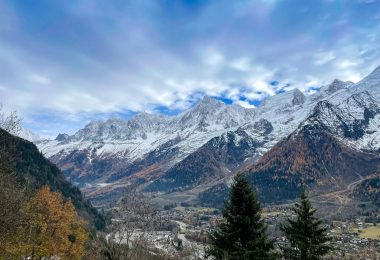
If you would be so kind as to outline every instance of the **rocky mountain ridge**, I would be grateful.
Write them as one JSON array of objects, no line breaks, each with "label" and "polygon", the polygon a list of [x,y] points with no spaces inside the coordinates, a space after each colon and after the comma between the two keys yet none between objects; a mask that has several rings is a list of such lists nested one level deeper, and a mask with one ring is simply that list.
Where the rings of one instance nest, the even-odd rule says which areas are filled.
[{"label": "rocky mountain ridge", "polygon": [[[141,188],[147,191],[164,192],[192,189],[205,182],[212,186],[229,178],[244,165],[251,164],[290,135],[307,129],[312,126],[318,129],[323,129],[323,135],[328,135],[348,149],[359,150],[363,152],[375,153],[380,147],[380,134],[377,130],[380,124],[379,109],[376,101],[380,99],[380,69],[376,70],[357,84],[335,80],[315,94],[307,96],[297,89],[279,94],[268,98],[256,109],[246,109],[237,105],[228,105],[207,96],[191,109],[176,116],[165,116],[142,113],[127,121],[112,119],[105,121],[92,122],[72,136],[60,135],[54,140],[37,142],[39,149],[62,169],[72,181],[96,194],[103,191],[107,192],[114,187],[120,188],[135,183],[141,184]],[[229,158],[234,158],[234,164],[228,164]],[[180,181],[182,176],[187,181]]]}]

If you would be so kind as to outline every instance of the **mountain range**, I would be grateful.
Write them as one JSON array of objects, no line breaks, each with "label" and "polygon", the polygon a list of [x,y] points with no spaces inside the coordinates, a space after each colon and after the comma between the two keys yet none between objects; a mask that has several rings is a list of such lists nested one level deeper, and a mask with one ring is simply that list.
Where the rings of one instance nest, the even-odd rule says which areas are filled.
[{"label": "mountain range", "polygon": [[124,188],[133,186],[145,192],[166,198],[181,194],[183,200],[193,200],[207,204],[221,200],[229,186],[232,176],[238,172],[249,176],[264,202],[273,203],[294,199],[302,188],[306,187],[316,194],[323,194],[346,190],[353,191],[357,184],[374,176],[379,172],[380,160],[380,106],[380,67],[358,83],[344,82],[337,79],[314,94],[305,96],[298,88],[266,98],[259,107],[249,109],[236,105],[227,105],[213,98],[206,96],[192,108],[176,116],[170,116],[141,113],[129,120],[112,119],[91,122],[73,135],[59,134],[55,140],[41,140],[35,142],[42,153],[61,168],[68,179],[80,187],[93,200],[109,197],[117,197]]}]

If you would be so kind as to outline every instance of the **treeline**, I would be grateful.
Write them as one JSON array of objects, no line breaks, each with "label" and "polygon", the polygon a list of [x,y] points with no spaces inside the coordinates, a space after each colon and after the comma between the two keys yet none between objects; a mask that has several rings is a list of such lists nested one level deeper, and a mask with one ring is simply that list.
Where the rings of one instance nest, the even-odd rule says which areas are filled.
[{"label": "treeline", "polygon": [[275,249],[275,241],[267,236],[266,225],[261,215],[261,209],[259,201],[248,180],[243,175],[237,175],[231,188],[229,197],[223,209],[223,219],[215,230],[210,233],[210,245],[208,254],[216,259],[314,259],[320,259],[329,252],[332,248],[329,244],[330,239],[327,234],[327,229],[322,225],[322,221],[315,217],[316,210],[314,210],[305,192],[302,193],[300,202],[295,204],[293,209],[295,217],[287,219],[287,221],[281,225],[281,229],[286,239],[279,249]]}]

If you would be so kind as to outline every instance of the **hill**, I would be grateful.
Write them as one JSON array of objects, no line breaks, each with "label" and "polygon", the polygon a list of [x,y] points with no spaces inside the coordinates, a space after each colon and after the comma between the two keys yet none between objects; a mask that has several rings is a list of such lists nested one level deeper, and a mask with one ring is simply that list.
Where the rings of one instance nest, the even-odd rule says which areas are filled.
[{"label": "hill", "polygon": [[[34,144],[21,138],[12,135],[0,128],[0,161],[2,168],[9,172],[12,172],[20,186],[25,188],[33,192],[45,185],[49,186],[52,191],[58,191],[67,199],[71,199],[79,214],[89,220],[94,224],[96,228],[101,229],[105,226],[105,221],[102,215],[86,200],[84,198],[80,190],[65,179],[63,173],[52,163],[42,155]],[[4,171],[2,174],[6,174]]]}]

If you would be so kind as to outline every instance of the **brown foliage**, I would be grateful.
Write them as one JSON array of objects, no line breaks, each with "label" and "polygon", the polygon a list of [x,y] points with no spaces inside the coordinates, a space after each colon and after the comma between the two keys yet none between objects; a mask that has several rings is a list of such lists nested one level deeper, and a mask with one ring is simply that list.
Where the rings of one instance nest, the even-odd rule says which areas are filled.
[{"label": "brown foliage", "polygon": [[84,244],[87,239],[87,233],[85,229],[85,223],[82,219],[78,217],[74,207],[71,201],[64,201],[60,193],[52,192],[48,186],[43,186],[29,202],[23,210],[27,219],[25,228],[29,231],[26,247],[26,255],[39,256],[59,256],[65,259],[81,259],[84,249]]},{"label": "brown foliage", "polygon": [[[4,240],[0,241],[0,248],[1,250],[0,257],[9,257],[18,258],[27,256],[33,259],[44,257],[58,256],[62,259],[82,259],[84,252],[85,244],[88,238],[88,234],[86,230],[86,223],[82,219],[78,217],[74,207],[71,201],[64,201],[60,193],[52,192],[48,186],[43,186],[28,202],[25,198],[21,200],[18,208],[12,215],[18,221],[13,221],[8,217],[5,221],[4,225],[8,225],[9,229],[8,235]],[[3,198],[0,199],[3,203]]]}]

